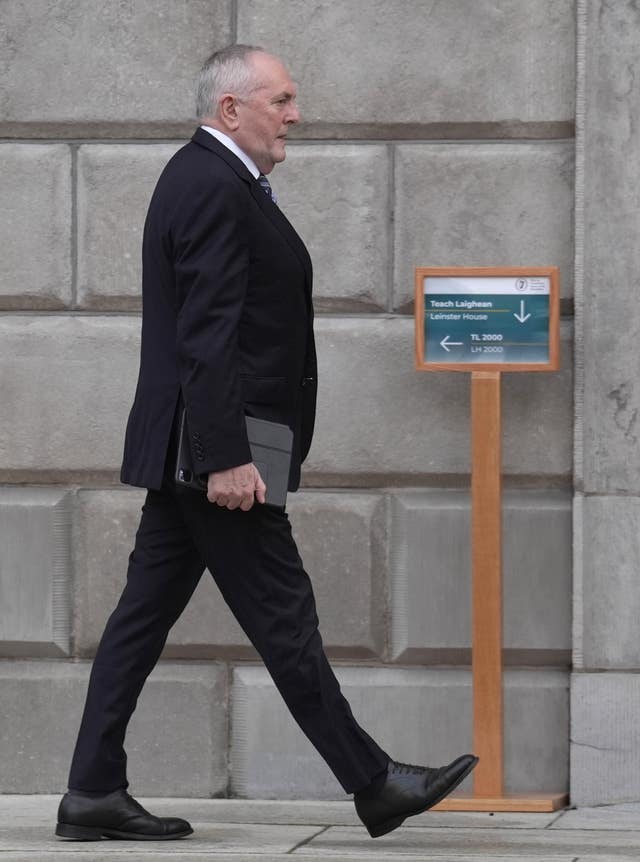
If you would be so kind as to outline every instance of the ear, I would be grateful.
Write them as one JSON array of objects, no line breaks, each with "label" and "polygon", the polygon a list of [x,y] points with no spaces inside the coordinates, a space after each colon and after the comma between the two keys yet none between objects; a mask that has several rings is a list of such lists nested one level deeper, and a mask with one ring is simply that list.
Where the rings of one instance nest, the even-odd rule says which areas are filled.
[{"label": "ear", "polygon": [[224,94],[219,103],[219,115],[224,125],[228,130],[233,131],[237,130],[239,126],[239,120],[237,108],[238,104],[236,98],[230,94]]}]

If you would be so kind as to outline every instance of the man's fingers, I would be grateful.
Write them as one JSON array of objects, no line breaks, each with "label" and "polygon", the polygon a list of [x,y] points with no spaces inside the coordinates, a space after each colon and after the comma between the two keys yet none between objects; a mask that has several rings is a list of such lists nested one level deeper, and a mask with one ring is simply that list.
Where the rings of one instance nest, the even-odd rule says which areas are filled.
[{"label": "man's fingers", "polygon": [[256,475],[257,477],[255,489],[255,497],[259,503],[264,504],[266,500],[266,485],[262,479],[259,472],[256,467]]},{"label": "man's fingers", "polygon": [[231,510],[239,508],[243,511],[248,511],[254,503],[254,495],[253,488],[250,483],[243,483],[241,489],[229,496],[227,504],[227,508]]},{"label": "man's fingers", "polygon": [[266,498],[266,486],[253,462],[228,470],[209,474],[207,498],[210,502],[231,510],[239,508],[243,511],[250,511],[256,499],[259,503],[264,503]]}]

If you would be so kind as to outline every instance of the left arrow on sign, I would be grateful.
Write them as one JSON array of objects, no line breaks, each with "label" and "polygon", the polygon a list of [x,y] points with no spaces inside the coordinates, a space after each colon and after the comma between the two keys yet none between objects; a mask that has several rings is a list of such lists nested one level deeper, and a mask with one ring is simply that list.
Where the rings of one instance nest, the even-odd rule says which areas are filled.
[{"label": "left arrow on sign", "polygon": [[463,346],[463,342],[455,342],[449,341],[450,337],[449,335],[446,335],[440,343],[440,346],[448,352],[450,351],[450,347],[457,346]]}]

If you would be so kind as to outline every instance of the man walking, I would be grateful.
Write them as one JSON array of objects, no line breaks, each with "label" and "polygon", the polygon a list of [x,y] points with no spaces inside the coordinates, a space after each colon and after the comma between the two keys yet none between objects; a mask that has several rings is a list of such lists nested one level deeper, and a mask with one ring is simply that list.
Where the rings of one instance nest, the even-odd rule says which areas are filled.
[{"label": "man walking", "polygon": [[[312,323],[311,264],[306,248],[275,202],[266,175],[285,158],[286,132],[299,119],[295,85],[280,60],[259,48],[236,45],[213,54],[200,72],[197,109],[201,127],[164,169],[151,200],[143,238],[143,316],[140,375],[126,433],[122,481],[148,489],[123,594],[106,627],[93,664],[85,708],[70,771],[69,790],[60,803],[56,833],[62,837],[90,840],[103,838],[168,839],[186,836],[193,830],[185,820],[153,817],[128,794],[124,736],[143,684],[159,658],[170,629],[187,604],[205,568],[209,569],[229,606],[257,650],[294,717],[354,801],[359,814],[372,836],[382,835],[445,797],[474,767],[478,759],[469,754],[438,770],[395,763],[356,722],[324,654],[311,585],[297,552],[286,513],[265,504],[265,484],[251,458],[244,418],[248,415],[285,424],[294,431],[289,489],[297,489],[301,465],[310,447],[315,412],[316,362]],[[185,409],[194,465],[208,479],[207,494],[176,488],[173,476],[179,418]]]}]

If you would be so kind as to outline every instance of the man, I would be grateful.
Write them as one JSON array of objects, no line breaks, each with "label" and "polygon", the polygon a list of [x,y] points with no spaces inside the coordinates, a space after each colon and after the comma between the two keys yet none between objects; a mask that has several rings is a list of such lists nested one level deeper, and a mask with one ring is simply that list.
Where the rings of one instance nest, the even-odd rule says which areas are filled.
[{"label": "man", "polygon": [[[251,458],[245,423],[246,414],[286,424],[295,432],[289,489],[298,487],[300,468],[311,443],[316,397],[316,360],[312,326],[311,263],[304,245],[274,201],[265,175],[284,159],[287,131],[299,119],[295,86],[281,61],[258,48],[234,45],[211,56],[201,71],[198,88],[198,116],[202,125],[164,169],[151,200],[143,240],[143,316],[140,376],[126,434],[122,481],[148,489],[123,595],[109,620],[95,658],[66,794],[59,807],[57,835],[94,841],[104,837],[138,839],[179,838],[193,831],[185,820],[153,817],[127,794],[125,730],[145,680],[159,658],[169,630],[186,605],[207,566],[230,607],[264,661],[292,714],[348,793],[354,793],[357,810],[372,836],[384,834],[439,801],[471,771],[478,759],[469,754],[438,770],[397,764],[357,725],[324,654],[310,581],[302,567],[285,513],[265,504],[265,485]],[[178,419],[185,408],[193,458],[200,473],[208,475],[207,494],[176,488],[173,477]]]}]

